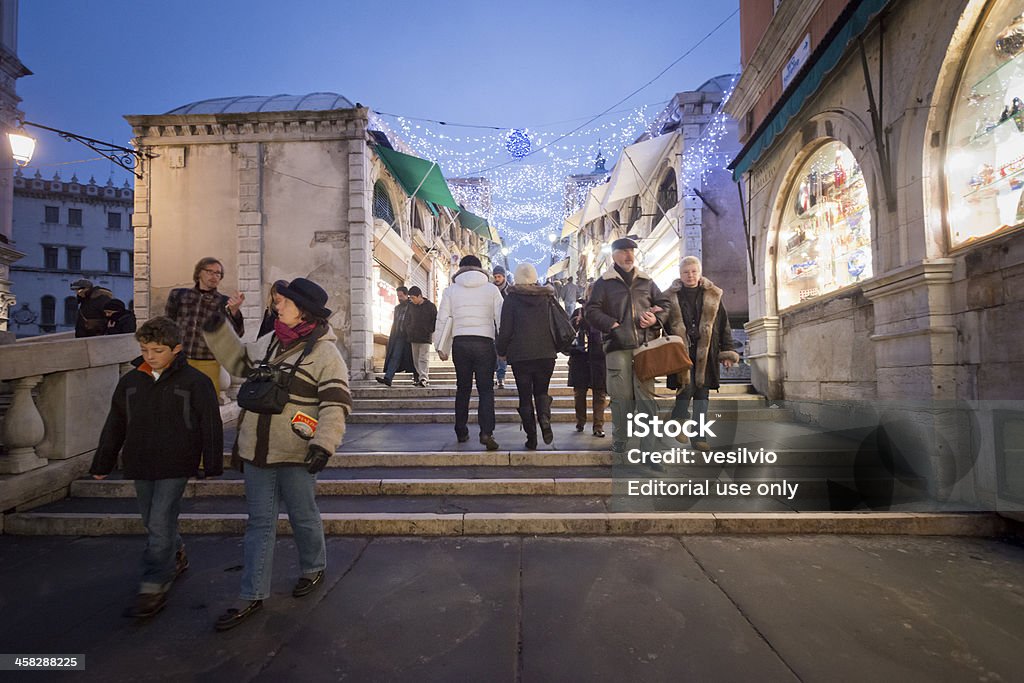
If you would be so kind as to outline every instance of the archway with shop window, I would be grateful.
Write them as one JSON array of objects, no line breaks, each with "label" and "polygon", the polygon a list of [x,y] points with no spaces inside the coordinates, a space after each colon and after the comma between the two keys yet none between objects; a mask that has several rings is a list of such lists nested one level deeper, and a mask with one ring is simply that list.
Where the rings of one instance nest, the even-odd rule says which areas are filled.
[{"label": "archway with shop window", "polygon": [[800,155],[796,172],[787,175],[791,180],[785,194],[775,248],[777,305],[779,311],[860,283],[873,276],[872,239],[872,213],[864,174],[852,151],[840,141],[832,139],[816,145],[809,153]]}]

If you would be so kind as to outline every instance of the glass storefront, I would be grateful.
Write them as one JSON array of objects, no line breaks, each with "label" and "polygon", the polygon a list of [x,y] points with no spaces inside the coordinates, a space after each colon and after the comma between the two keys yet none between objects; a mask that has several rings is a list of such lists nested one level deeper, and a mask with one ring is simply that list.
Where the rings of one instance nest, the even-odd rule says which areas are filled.
[{"label": "glass storefront", "polygon": [[787,198],[777,248],[778,306],[782,309],[870,278],[872,274],[871,231],[871,216],[865,180],[852,152],[842,142],[832,141],[817,149],[801,167]]},{"label": "glass storefront", "polygon": [[381,266],[378,262],[374,262],[372,269],[375,295],[373,302],[373,333],[388,336],[393,322],[394,310],[398,303],[397,292],[397,287],[402,285],[402,280],[388,269]]},{"label": "glass storefront", "polygon": [[1024,224],[1024,19],[1020,2],[995,2],[977,31],[977,36],[970,51],[951,110],[946,162],[946,183],[951,244],[955,247]]}]

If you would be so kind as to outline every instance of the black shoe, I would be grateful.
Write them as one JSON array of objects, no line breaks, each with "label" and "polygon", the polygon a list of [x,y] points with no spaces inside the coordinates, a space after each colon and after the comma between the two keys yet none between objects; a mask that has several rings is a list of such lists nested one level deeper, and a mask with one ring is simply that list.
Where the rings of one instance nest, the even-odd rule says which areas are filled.
[{"label": "black shoe", "polygon": [[123,616],[127,617],[140,619],[152,617],[161,611],[167,603],[167,591],[156,593],[141,593],[137,595],[134,603],[123,611]]},{"label": "black shoe", "polygon": [[324,575],[324,570],[319,570],[311,579],[304,576],[298,580],[292,592],[293,597],[303,597],[311,592],[322,582]]},{"label": "black shoe", "polygon": [[533,436],[528,436],[527,440],[524,445],[526,449],[531,450],[536,450],[538,445],[537,439],[536,438],[536,434],[532,435]]},{"label": "black shoe", "polygon": [[459,443],[463,443],[468,442],[469,438],[469,434],[467,433],[465,434],[461,434],[457,433],[457,440]]},{"label": "black shoe", "polygon": [[263,600],[253,600],[240,610],[236,608],[230,608],[218,618],[215,624],[215,630],[220,631],[224,631],[229,630],[237,626],[250,617],[262,608]]},{"label": "black shoe", "polygon": [[177,578],[188,569],[190,565],[184,546],[183,546],[176,551],[175,560],[175,579]]},{"label": "black shoe", "polygon": [[492,435],[488,434],[489,435],[480,435],[480,443],[486,446],[486,450],[490,451],[499,450],[499,445],[494,439]]},{"label": "black shoe", "polygon": [[582,432],[584,429],[584,424],[580,423],[577,423],[575,427],[576,432]]},{"label": "black shoe", "polygon": [[602,428],[597,428],[596,426],[593,430],[593,436],[601,438],[605,438],[605,433]]},{"label": "black shoe", "polygon": [[498,380],[496,388],[499,389],[505,389],[504,381],[502,380]]},{"label": "black shoe", "polygon": [[392,380],[385,377],[381,377],[377,376],[379,377],[375,377],[376,381],[389,387],[392,386]]}]

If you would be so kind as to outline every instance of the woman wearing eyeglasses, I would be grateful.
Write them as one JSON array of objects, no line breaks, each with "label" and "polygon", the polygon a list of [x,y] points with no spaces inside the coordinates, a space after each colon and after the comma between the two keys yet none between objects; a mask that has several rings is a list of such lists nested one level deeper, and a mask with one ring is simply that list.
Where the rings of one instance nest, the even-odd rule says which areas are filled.
[{"label": "woman wearing eyeglasses", "polygon": [[244,295],[236,292],[232,297],[221,293],[217,290],[224,277],[225,271],[223,264],[217,258],[205,257],[196,264],[193,274],[194,287],[174,289],[170,293],[166,302],[165,315],[178,323],[181,332],[183,349],[189,364],[208,376],[219,394],[222,388],[220,384],[220,366],[204,340],[203,333],[203,324],[216,314],[225,316],[239,336],[244,335],[244,324],[240,308],[244,300]]}]

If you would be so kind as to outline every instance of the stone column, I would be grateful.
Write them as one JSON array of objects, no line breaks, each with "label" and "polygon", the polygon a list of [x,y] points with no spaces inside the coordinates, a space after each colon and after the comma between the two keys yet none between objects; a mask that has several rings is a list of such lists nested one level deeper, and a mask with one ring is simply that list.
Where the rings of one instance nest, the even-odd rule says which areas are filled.
[{"label": "stone column", "polygon": [[238,289],[246,297],[242,310],[250,338],[257,329],[262,316],[263,306],[262,279],[263,230],[262,197],[262,143],[237,144],[238,165],[239,211],[237,225],[238,265]]},{"label": "stone column", "polygon": [[781,359],[781,322],[779,316],[767,316],[747,322],[744,327],[749,336],[749,354],[747,359],[751,365],[751,379],[753,386],[770,400],[784,399],[784,380]]},{"label": "stone column", "polygon": [[875,347],[878,395],[880,399],[914,399],[933,400],[952,399],[956,398],[955,385],[957,332],[952,316],[952,284],[954,263],[952,259],[944,258],[914,264],[880,276],[863,284],[864,295],[873,303],[875,328],[871,338]]},{"label": "stone column", "polygon": [[44,423],[31,395],[31,391],[42,379],[42,375],[37,375],[13,380],[9,382],[13,390],[12,402],[5,416],[3,424],[3,437],[8,453],[0,457],[0,474],[17,474],[45,466],[48,462],[36,454],[36,446],[43,441],[45,434]]},{"label": "stone column", "polygon": [[[143,177],[135,180],[134,208],[131,220],[134,233],[134,311],[140,325],[152,316],[150,308],[151,283],[150,238],[151,217],[150,210],[150,180],[152,176],[152,162],[148,161],[143,164],[144,168]],[[143,132],[138,127],[135,131],[137,136],[141,136]]]},{"label": "stone column", "polygon": [[348,175],[349,179],[348,214],[348,224],[350,236],[351,298],[351,345],[350,374],[353,379],[368,379],[373,376],[373,339],[372,310],[373,298],[376,294],[372,279],[373,225],[370,201],[371,193],[368,152],[365,141],[361,138],[348,140]]}]

